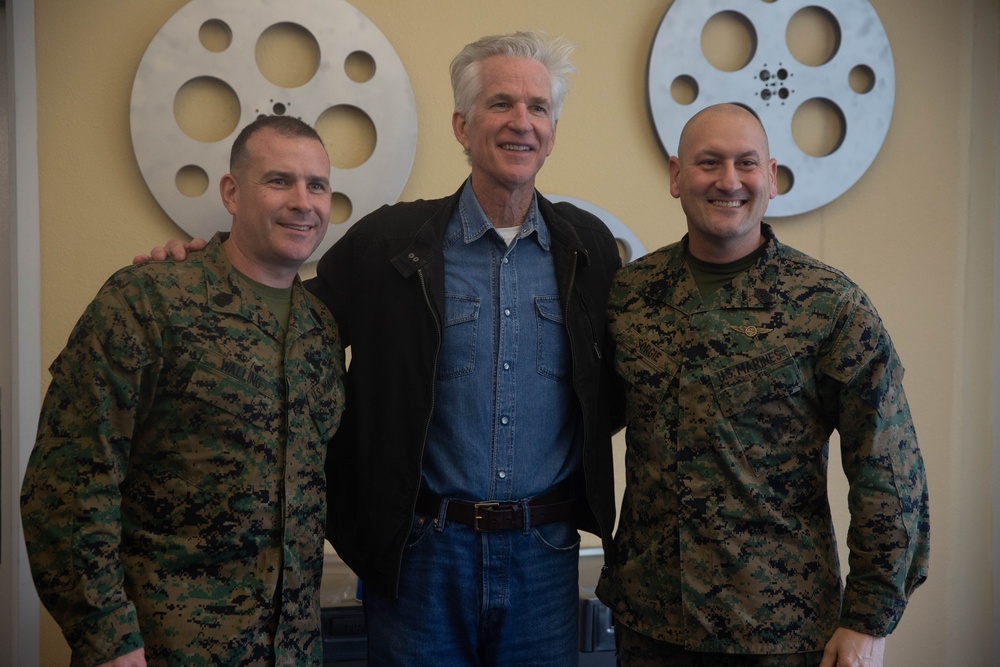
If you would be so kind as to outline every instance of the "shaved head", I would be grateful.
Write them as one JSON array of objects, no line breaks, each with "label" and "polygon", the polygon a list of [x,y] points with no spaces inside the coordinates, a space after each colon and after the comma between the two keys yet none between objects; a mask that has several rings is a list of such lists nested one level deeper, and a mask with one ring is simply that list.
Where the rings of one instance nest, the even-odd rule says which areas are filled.
[{"label": "shaved head", "polygon": [[731,103],[721,103],[704,108],[691,117],[683,127],[680,137],[677,150],[677,157],[682,160],[690,153],[693,138],[698,135],[698,129],[705,122],[725,122],[731,119],[744,119],[751,118],[759,129],[760,134],[757,138],[764,151],[763,158],[769,159],[769,146],[766,132],[758,117],[746,108],[740,105]]}]

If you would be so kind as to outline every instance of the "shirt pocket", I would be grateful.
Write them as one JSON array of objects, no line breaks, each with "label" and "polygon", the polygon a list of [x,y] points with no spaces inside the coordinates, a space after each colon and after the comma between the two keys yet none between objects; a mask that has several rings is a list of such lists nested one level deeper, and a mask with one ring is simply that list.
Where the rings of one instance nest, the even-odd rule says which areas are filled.
[{"label": "shirt pocket", "polygon": [[344,406],[344,393],[342,377],[339,373],[329,373],[314,384],[308,392],[308,401],[311,418],[319,436],[321,442],[327,442],[333,437],[339,425]]},{"label": "shirt pocket", "polygon": [[445,318],[441,352],[438,364],[438,380],[447,380],[467,375],[473,372],[475,367],[478,321],[480,306],[480,299],[473,296],[445,295]]},{"label": "shirt pocket", "polygon": [[161,460],[168,472],[207,492],[214,493],[228,493],[238,488],[255,489],[262,478],[262,469],[271,464],[265,457],[273,455],[272,449],[284,416],[277,413],[276,387],[268,380],[250,370],[243,364],[212,351],[203,351],[194,363],[185,386],[183,403],[187,406],[177,418],[186,420],[171,452]]},{"label": "shirt pocket", "polygon": [[539,374],[550,379],[561,380],[568,376],[571,365],[564,317],[558,296],[539,296],[535,298],[536,322],[536,366]]},{"label": "shirt pocket", "polygon": [[195,363],[185,391],[187,395],[207,405],[205,417],[208,421],[217,416],[231,423],[231,416],[262,429],[268,428],[275,420],[274,409],[276,389],[270,381],[247,369],[243,363],[226,359],[223,355],[206,350]]},{"label": "shirt pocket", "polygon": [[666,433],[667,424],[663,404],[671,385],[676,379],[679,367],[654,341],[646,338],[639,332],[631,329],[617,333],[614,364],[616,372],[626,384],[627,400],[626,407],[628,428],[636,432],[649,431],[645,435],[649,438],[654,431],[668,439],[673,436]]},{"label": "shirt pocket", "polygon": [[709,375],[721,413],[727,418],[747,462],[755,475],[759,476],[793,462],[807,416],[803,414],[803,406],[798,398],[803,386],[801,371],[785,345],[776,349],[715,372]]}]

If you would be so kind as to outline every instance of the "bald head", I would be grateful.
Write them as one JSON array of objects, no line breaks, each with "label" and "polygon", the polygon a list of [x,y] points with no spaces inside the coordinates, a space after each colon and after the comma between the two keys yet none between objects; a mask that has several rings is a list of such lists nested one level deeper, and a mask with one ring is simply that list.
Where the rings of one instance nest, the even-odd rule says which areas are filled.
[{"label": "bald head", "polygon": [[683,127],[680,137],[677,150],[677,157],[683,161],[692,151],[694,146],[703,134],[706,129],[719,124],[729,124],[735,121],[746,122],[748,119],[759,133],[749,139],[757,142],[764,152],[761,157],[766,160],[770,158],[768,139],[763,126],[758,118],[746,108],[736,104],[728,103],[722,103],[704,108],[691,117]]}]

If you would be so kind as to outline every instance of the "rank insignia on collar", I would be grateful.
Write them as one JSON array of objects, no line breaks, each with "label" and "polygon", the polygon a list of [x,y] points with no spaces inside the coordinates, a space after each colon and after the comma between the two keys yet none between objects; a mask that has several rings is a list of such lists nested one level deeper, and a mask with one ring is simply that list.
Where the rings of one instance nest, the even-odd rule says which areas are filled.
[{"label": "rank insignia on collar", "polygon": [[731,325],[730,328],[738,332],[743,334],[749,338],[753,338],[757,336],[766,334],[772,331],[773,329],[755,326],[751,325],[747,326],[737,326]]}]

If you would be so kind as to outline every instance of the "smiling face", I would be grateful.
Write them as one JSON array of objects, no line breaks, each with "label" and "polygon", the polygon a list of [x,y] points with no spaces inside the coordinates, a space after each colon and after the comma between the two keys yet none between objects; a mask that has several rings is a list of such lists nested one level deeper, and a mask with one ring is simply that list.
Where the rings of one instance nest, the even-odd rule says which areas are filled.
[{"label": "smiling face", "polygon": [[250,136],[246,144],[246,159],[220,182],[220,189],[225,207],[233,217],[230,236],[225,245],[227,255],[235,267],[249,277],[264,284],[280,287],[289,287],[302,263],[309,258],[328,230],[331,204],[330,161],[324,146],[314,138],[287,135],[265,128]]},{"label": "smiling face", "polygon": [[719,105],[697,113],[683,130],[676,155],[671,157],[669,163],[671,195],[679,199],[687,218],[690,250],[695,257],[707,261],[721,263],[738,260],[754,251],[762,242],[760,225],[770,200],[777,195],[776,174],[776,161],[770,157],[766,136],[760,122],[745,109],[734,105]]},{"label": "smiling face", "polygon": [[473,183],[477,192],[503,190],[509,193],[533,191],[535,177],[554,146],[556,123],[553,116],[550,75],[543,64],[532,59],[493,56],[479,63],[480,90],[467,117],[456,111],[453,116],[454,134],[470,156]]}]

